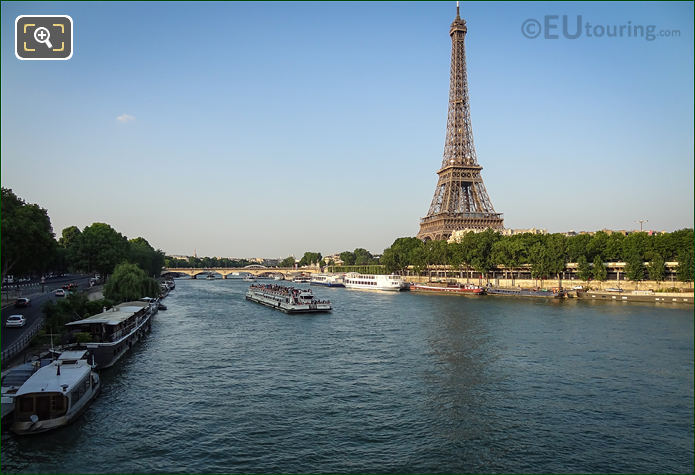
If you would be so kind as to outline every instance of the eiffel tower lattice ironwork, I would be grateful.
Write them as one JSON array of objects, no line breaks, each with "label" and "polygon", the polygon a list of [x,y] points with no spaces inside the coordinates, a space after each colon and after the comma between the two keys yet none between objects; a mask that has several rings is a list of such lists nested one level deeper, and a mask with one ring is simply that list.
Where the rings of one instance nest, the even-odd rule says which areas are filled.
[{"label": "eiffel tower lattice ironwork", "polygon": [[470,111],[464,42],[467,29],[465,20],[461,19],[457,1],[457,15],[450,28],[452,44],[449,101],[445,147],[441,169],[437,172],[439,178],[427,216],[421,219],[420,230],[417,237],[423,240],[437,240],[448,239],[453,231],[461,229],[503,229],[502,213],[495,212],[481,177],[482,168],[478,163],[474,147]]}]

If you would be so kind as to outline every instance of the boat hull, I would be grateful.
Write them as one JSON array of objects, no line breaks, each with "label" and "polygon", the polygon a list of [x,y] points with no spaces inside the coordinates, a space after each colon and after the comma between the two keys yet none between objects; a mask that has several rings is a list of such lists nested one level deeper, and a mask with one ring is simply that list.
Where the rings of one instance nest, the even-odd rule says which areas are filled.
[{"label": "boat hull", "polygon": [[452,287],[434,286],[425,285],[419,284],[411,284],[410,289],[412,291],[434,292],[441,293],[463,294],[470,295],[485,295],[485,289],[479,287],[475,288]]},{"label": "boat hull", "polygon": [[564,292],[560,291],[540,290],[512,289],[507,289],[495,288],[490,287],[486,291],[488,295],[499,295],[508,296],[527,297],[550,298],[560,298],[564,297]]}]

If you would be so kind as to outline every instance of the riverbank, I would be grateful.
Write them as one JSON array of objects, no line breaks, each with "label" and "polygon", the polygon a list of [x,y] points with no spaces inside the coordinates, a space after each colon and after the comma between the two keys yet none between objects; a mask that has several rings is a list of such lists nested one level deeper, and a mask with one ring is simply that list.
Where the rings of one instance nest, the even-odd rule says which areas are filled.
[{"label": "riverbank", "polygon": [[568,289],[579,285],[586,290],[604,291],[610,288],[619,288],[625,291],[642,290],[651,290],[655,292],[693,293],[693,284],[689,283],[674,281],[663,282],[649,281],[634,282],[625,280],[617,281],[613,280],[607,281],[585,281],[574,279],[516,279],[496,277],[491,279],[477,278],[464,278],[416,276],[404,276],[407,281],[419,283],[456,281],[458,283],[470,283],[482,286],[490,284],[496,287],[513,288],[550,288],[561,287]]}]

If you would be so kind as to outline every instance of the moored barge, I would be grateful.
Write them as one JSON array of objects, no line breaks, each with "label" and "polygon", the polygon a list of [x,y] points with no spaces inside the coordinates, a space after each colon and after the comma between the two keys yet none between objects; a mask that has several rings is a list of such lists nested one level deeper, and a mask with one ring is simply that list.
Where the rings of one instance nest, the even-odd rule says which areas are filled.
[{"label": "moored barge", "polygon": [[472,295],[484,295],[486,292],[485,288],[472,284],[468,284],[448,283],[446,286],[430,284],[410,283],[410,291],[438,292],[443,293],[467,294]]},{"label": "moored barge", "polygon": [[148,302],[136,301],[122,303],[103,312],[84,319],[68,323],[65,325],[78,332],[90,334],[90,340],[83,345],[94,355],[96,367],[100,369],[108,368],[118,361],[143,335],[151,329],[151,319],[158,309],[160,303],[156,298]]},{"label": "moored barge", "polygon": [[489,286],[486,289],[486,293],[490,295],[504,295],[509,296],[530,297],[553,298],[563,298],[567,295],[563,289],[540,289],[504,288]]}]

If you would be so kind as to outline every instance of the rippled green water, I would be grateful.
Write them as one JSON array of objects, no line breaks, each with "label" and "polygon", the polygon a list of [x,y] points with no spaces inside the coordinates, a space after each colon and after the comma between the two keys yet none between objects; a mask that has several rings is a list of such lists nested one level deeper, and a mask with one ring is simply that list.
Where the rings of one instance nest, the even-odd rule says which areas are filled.
[{"label": "rippled green water", "polygon": [[23,439],[3,431],[1,469],[6,472],[627,472],[693,472],[693,309],[621,303],[384,293],[313,287],[316,295],[334,301],[333,314],[286,315],[243,299],[248,284],[240,281],[180,280],[166,301],[169,310],[156,315],[152,333],[112,369],[103,372],[103,393],[79,420],[65,429]]}]

